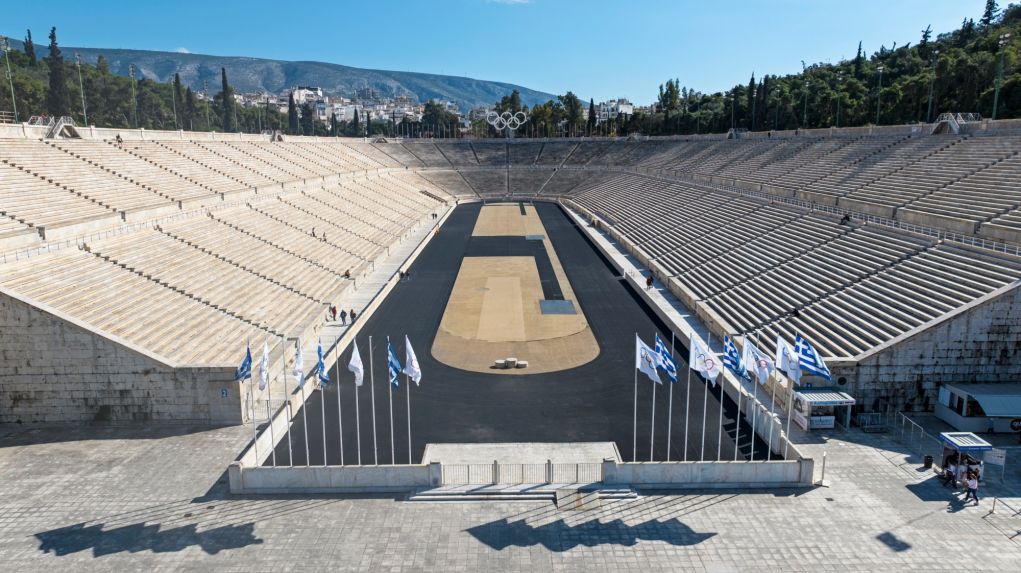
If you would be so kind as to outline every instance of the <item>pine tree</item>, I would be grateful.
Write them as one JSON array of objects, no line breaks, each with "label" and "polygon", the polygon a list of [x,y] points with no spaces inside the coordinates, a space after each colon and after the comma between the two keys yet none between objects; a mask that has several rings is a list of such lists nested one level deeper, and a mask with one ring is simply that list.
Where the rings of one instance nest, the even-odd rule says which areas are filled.
[{"label": "pine tree", "polygon": [[235,101],[233,95],[233,91],[228,82],[225,68],[221,67],[221,78],[222,86],[221,90],[222,118],[222,126],[224,132],[232,132],[237,131],[237,127],[235,123]]},{"label": "pine tree", "polygon": [[353,136],[359,136],[361,130],[359,120],[359,114],[357,109],[354,110],[353,119],[351,125],[351,131]]},{"label": "pine tree", "polygon": [[65,77],[64,61],[61,52],[57,43],[56,28],[52,27],[49,37],[50,41],[49,49],[50,53],[46,61],[49,67],[49,88],[47,96],[47,112],[53,117],[57,118],[69,115],[70,103]]},{"label": "pine tree", "polygon": [[596,113],[594,105],[594,99],[590,97],[590,104],[588,112],[588,128],[590,133],[595,128],[596,122]]},{"label": "pine tree", "polygon": [[304,135],[314,135],[315,132],[314,127],[314,123],[315,111],[312,103],[307,102],[302,104],[301,109],[301,133]]},{"label": "pine tree", "polygon": [[298,114],[294,97],[293,92],[289,93],[288,108],[288,132],[291,134],[297,134],[299,125],[298,118]]},{"label": "pine tree", "polygon": [[101,54],[97,59],[96,68],[98,73],[105,76],[109,74],[109,67],[108,62],[105,56]]},{"label": "pine tree", "polygon": [[37,64],[37,58],[34,43],[32,37],[31,29],[28,29],[24,42],[24,51],[29,59],[29,65],[34,68]]},{"label": "pine tree", "polygon": [[[747,125],[749,130],[754,131],[757,118],[758,117],[753,117],[753,109],[755,109],[755,97],[757,94],[756,89],[757,85],[754,74],[752,73],[747,89],[746,97],[747,101],[745,112]],[[758,110],[756,110],[756,116]]]},{"label": "pine tree", "polygon": [[860,40],[858,47],[856,56],[854,60],[853,71],[855,78],[861,80],[863,72],[864,56],[862,50],[862,43]]},{"label": "pine tree", "polygon": [[994,0],[986,0],[985,8],[982,16],[980,20],[980,23],[983,29],[989,28],[996,20],[999,14],[999,8],[997,2]]}]

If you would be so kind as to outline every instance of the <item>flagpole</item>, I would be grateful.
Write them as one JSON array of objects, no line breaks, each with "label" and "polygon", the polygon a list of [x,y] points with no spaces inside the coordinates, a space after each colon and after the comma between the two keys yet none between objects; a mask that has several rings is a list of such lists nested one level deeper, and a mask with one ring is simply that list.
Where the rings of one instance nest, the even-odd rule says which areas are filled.
[{"label": "flagpole", "polygon": [[656,391],[658,384],[654,381],[652,385],[653,387],[651,408],[652,412],[651,419],[650,444],[650,462],[654,461],[654,441],[655,419],[655,404]]},{"label": "flagpole", "polygon": [[700,461],[704,461],[705,444],[706,436],[706,421],[708,397],[710,386],[710,381],[705,379],[704,388],[703,415],[702,420],[702,431],[701,446]]},{"label": "flagpole", "polygon": [[322,422],[322,435],[323,441],[324,463],[324,467],[328,467],[327,458],[326,431],[325,404],[325,387],[320,380],[319,383],[319,390],[321,398]]},{"label": "flagpole", "polygon": [[340,355],[339,343],[335,346],[335,373],[337,388],[338,422],[340,445],[340,465],[344,466],[344,448],[343,429],[341,403],[341,398],[340,373],[339,369]]},{"label": "flagpole", "polygon": [[[755,441],[757,436],[756,429],[756,425],[758,414],[757,385],[758,387],[757,372],[758,368],[757,366],[753,381],[753,412],[752,429],[751,444],[750,461],[754,461],[755,445]],[[756,330],[756,345],[757,347],[758,339],[758,333]],[[748,342],[746,338],[746,343]]]},{"label": "flagpole", "polygon": [[776,385],[777,385],[776,381],[774,378],[771,393],[770,416],[770,427],[766,460],[768,461],[771,457],[772,453],[772,441],[773,439],[772,424],[774,420],[775,396]]},{"label": "flagpole", "polygon": [[683,452],[683,461],[687,461],[688,430],[690,413],[690,389],[691,367],[690,361],[691,357],[691,349],[689,348],[689,354],[687,368],[686,395],[685,402],[685,426]]},{"label": "flagpole", "polygon": [[286,400],[288,422],[287,429],[288,451],[289,455],[288,459],[290,467],[294,467],[293,458],[293,453],[291,433],[291,427],[293,423],[293,418],[290,395],[286,390],[286,339],[283,335],[281,338],[282,342],[281,342],[283,366],[282,374]]},{"label": "flagpole", "polygon": [[360,414],[359,391],[359,387],[356,383],[355,389],[356,403],[356,430],[357,452],[358,466],[362,465],[360,433]]},{"label": "flagpole", "polygon": [[[297,380],[301,392],[304,435],[305,448],[306,452],[306,466],[310,468],[310,460],[308,434],[308,428],[307,424],[308,418],[308,413],[305,393],[304,388],[304,372],[302,372],[301,377]],[[301,348],[299,343],[297,352],[301,352]]]},{"label": "flagpole", "polygon": [[[787,407],[788,411],[788,414],[785,433],[784,459],[787,459],[790,439],[790,427],[792,414],[794,387],[794,383],[792,380],[789,389],[789,395]],[[799,362],[798,366],[800,369],[800,356],[798,356]]]},{"label": "flagpole", "polygon": [[[394,435],[393,412],[392,392],[393,384],[388,375],[388,380],[389,410],[390,424],[391,446],[391,465],[396,465],[395,458],[395,444]],[[388,370],[389,372],[390,341],[387,335],[387,354]]]},{"label": "flagpole", "polygon": [[[668,401],[668,433],[667,454],[666,461],[669,462],[671,453],[672,423],[672,404],[673,388],[676,382],[675,380],[672,380],[670,386]],[[675,336],[673,331],[671,331],[671,346],[670,351],[672,360],[674,357],[674,340]]]},{"label": "flagpole", "polygon": [[272,466],[276,468],[276,456],[275,452],[276,448],[276,444],[273,427],[272,402],[272,395],[271,390],[272,386],[272,382],[268,382],[267,389],[267,405],[266,403],[268,421],[271,438],[271,450]]},{"label": "flagpole", "polygon": [[[637,462],[637,400],[638,396],[637,391],[637,379],[638,367],[636,363],[634,371],[634,403],[633,426],[633,462]],[[637,342],[637,331],[635,334]],[[636,345],[636,354],[637,352],[637,343]]]},{"label": "flagpole", "polygon": [[373,435],[374,457],[374,465],[378,465],[378,449],[376,425],[376,413],[374,397],[374,376],[373,359],[372,361],[373,354],[372,337],[370,334],[369,339],[370,369],[370,390],[371,398]]},{"label": "flagpole", "polygon": [[412,465],[411,429],[410,406],[410,383],[408,375],[405,373],[406,394],[407,406],[408,435],[408,455],[409,465]]},{"label": "flagpole", "polygon": [[258,447],[257,443],[258,439],[258,427],[256,419],[256,407],[254,387],[255,386],[254,377],[249,377],[250,384],[249,387],[249,391],[251,404],[253,431],[253,446],[256,459],[259,463]]},{"label": "flagpole", "polygon": [[735,375],[737,395],[737,412],[735,428],[735,436],[734,459],[737,462],[740,442],[740,429],[741,411],[740,407],[744,391],[743,384],[740,376]]},{"label": "flagpole", "polygon": [[[723,404],[725,394],[725,390],[724,386],[725,382],[725,375],[722,370],[720,375],[724,375],[724,379],[718,381],[720,389],[719,405],[718,426],[718,448],[717,461],[721,461],[722,451],[722,433],[723,411],[724,411]],[[712,355],[711,342],[711,331],[708,331],[707,348],[710,355]]]}]

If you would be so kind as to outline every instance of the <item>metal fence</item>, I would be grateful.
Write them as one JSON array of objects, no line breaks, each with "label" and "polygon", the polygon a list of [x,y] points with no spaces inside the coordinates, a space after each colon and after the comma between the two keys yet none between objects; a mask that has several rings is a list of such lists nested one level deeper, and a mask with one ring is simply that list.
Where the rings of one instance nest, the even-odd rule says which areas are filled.
[{"label": "metal fence", "polygon": [[911,450],[921,455],[932,455],[935,464],[941,463],[944,446],[937,438],[924,430],[921,426],[910,419],[903,413],[898,413],[898,420],[896,424],[895,433],[899,438],[901,442],[908,446]]},{"label": "metal fence", "polygon": [[517,463],[503,464],[494,461],[493,463],[475,464],[441,464],[443,485],[491,485],[504,484],[597,483],[602,481],[602,463],[541,463],[521,464]]}]

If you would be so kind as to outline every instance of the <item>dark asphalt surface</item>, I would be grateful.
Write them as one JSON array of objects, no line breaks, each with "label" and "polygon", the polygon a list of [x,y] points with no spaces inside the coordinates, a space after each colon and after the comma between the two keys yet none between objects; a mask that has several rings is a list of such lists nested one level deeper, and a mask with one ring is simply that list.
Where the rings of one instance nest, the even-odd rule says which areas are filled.
[{"label": "dark asphalt surface", "polygon": [[[529,375],[481,374],[457,369],[433,360],[430,349],[482,204],[459,205],[410,268],[411,278],[397,285],[357,337],[366,371],[365,383],[359,391],[362,464],[375,464],[369,370],[369,335],[372,335],[378,463],[391,463],[391,440],[385,338],[390,336],[396,353],[404,363],[404,334],[409,335],[424,374],[420,386],[411,388],[412,458],[417,464],[427,443],[614,441],[625,460],[632,460],[635,332],[652,345],[654,331],[669,343],[671,333],[616,274],[583,234],[554,203],[536,203],[536,207],[600,347],[599,357],[584,366],[560,372]],[[682,459],[685,446],[688,460],[698,460],[701,452],[703,397],[707,385],[696,375],[691,375],[688,441],[684,443],[686,381],[683,344],[678,341],[679,380],[674,389],[671,460]],[[340,372],[345,464],[358,464],[353,375],[346,369],[352,349],[341,352]],[[398,463],[408,463],[407,389],[403,375],[393,393],[394,460]],[[328,464],[341,464],[336,378],[332,380],[325,392],[326,450]],[[324,463],[322,395],[315,390],[306,405],[311,466]],[[638,383],[638,461],[649,461],[652,383],[640,375]],[[663,373],[664,385],[657,388],[654,459],[666,460],[669,381]],[[705,443],[706,459],[715,459],[718,445],[719,389],[709,391]],[[722,459],[734,460],[736,404],[727,397],[724,402]],[[295,465],[305,465],[304,421],[299,414],[292,425],[291,442]],[[742,421],[738,459],[746,459],[751,449],[751,428]],[[288,465],[288,440],[283,438],[277,448],[277,465]],[[766,451],[766,443],[756,439],[756,460]]]}]

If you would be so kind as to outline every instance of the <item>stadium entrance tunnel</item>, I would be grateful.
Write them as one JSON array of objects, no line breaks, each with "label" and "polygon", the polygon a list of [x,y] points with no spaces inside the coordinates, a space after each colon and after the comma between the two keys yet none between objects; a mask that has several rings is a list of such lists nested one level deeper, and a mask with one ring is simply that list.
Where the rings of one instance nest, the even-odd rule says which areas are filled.
[{"label": "stadium entrance tunnel", "polygon": [[[730,396],[692,376],[689,387],[683,375],[670,393],[669,383],[655,389],[647,380],[638,380],[637,451],[633,450],[634,414],[634,333],[650,341],[655,334],[668,341],[672,334],[592,245],[585,233],[554,202],[523,206],[531,216],[523,216],[518,205],[461,204],[450,215],[377,310],[366,321],[356,339],[364,365],[365,383],[357,389],[345,367],[352,357],[351,347],[340,349],[340,368],[330,368],[331,380],[322,390],[306,384],[307,401],[291,413],[291,423],[278,426],[272,455],[266,442],[257,463],[264,466],[330,466],[411,464],[421,468],[426,444],[545,443],[612,443],[625,461],[707,460],[742,461],[751,457],[753,431]],[[520,356],[538,366],[511,370],[490,370],[493,354],[483,352],[485,344],[525,344],[554,348],[546,357]],[[419,386],[402,376],[390,385],[387,366],[388,343],[403,364],[406,336],[414,346],[423,376]],[[533,305],[527,315],[523,303],[559,293],[576,306],[576,314],[543,315]],[[526,252],[520,237],[544,235],[543,249]],[[755,437],[755,460],[763,460],[768,444]],[[457,356],[482,355],[476,371],[467,357],[451,366]],[[682,370],[686,351],[679,343],[675,352]],[[483,325],[482,321],[501,317],[506,323]],[[484,253],[474,240],[487,236]],[[539,322],[550,317],[561,321],[548,326]],[[491,257],[500,261],[481,263],[471,259]],[[556,338],[584,337],[559,344]],[[462,345],[459,355],[445,345]],[[536,261],[546,252],[549,266]],[[453,344],[443,340],[444,336],[461,338]],[[511,237],[501,243],[492,237]]]}]

